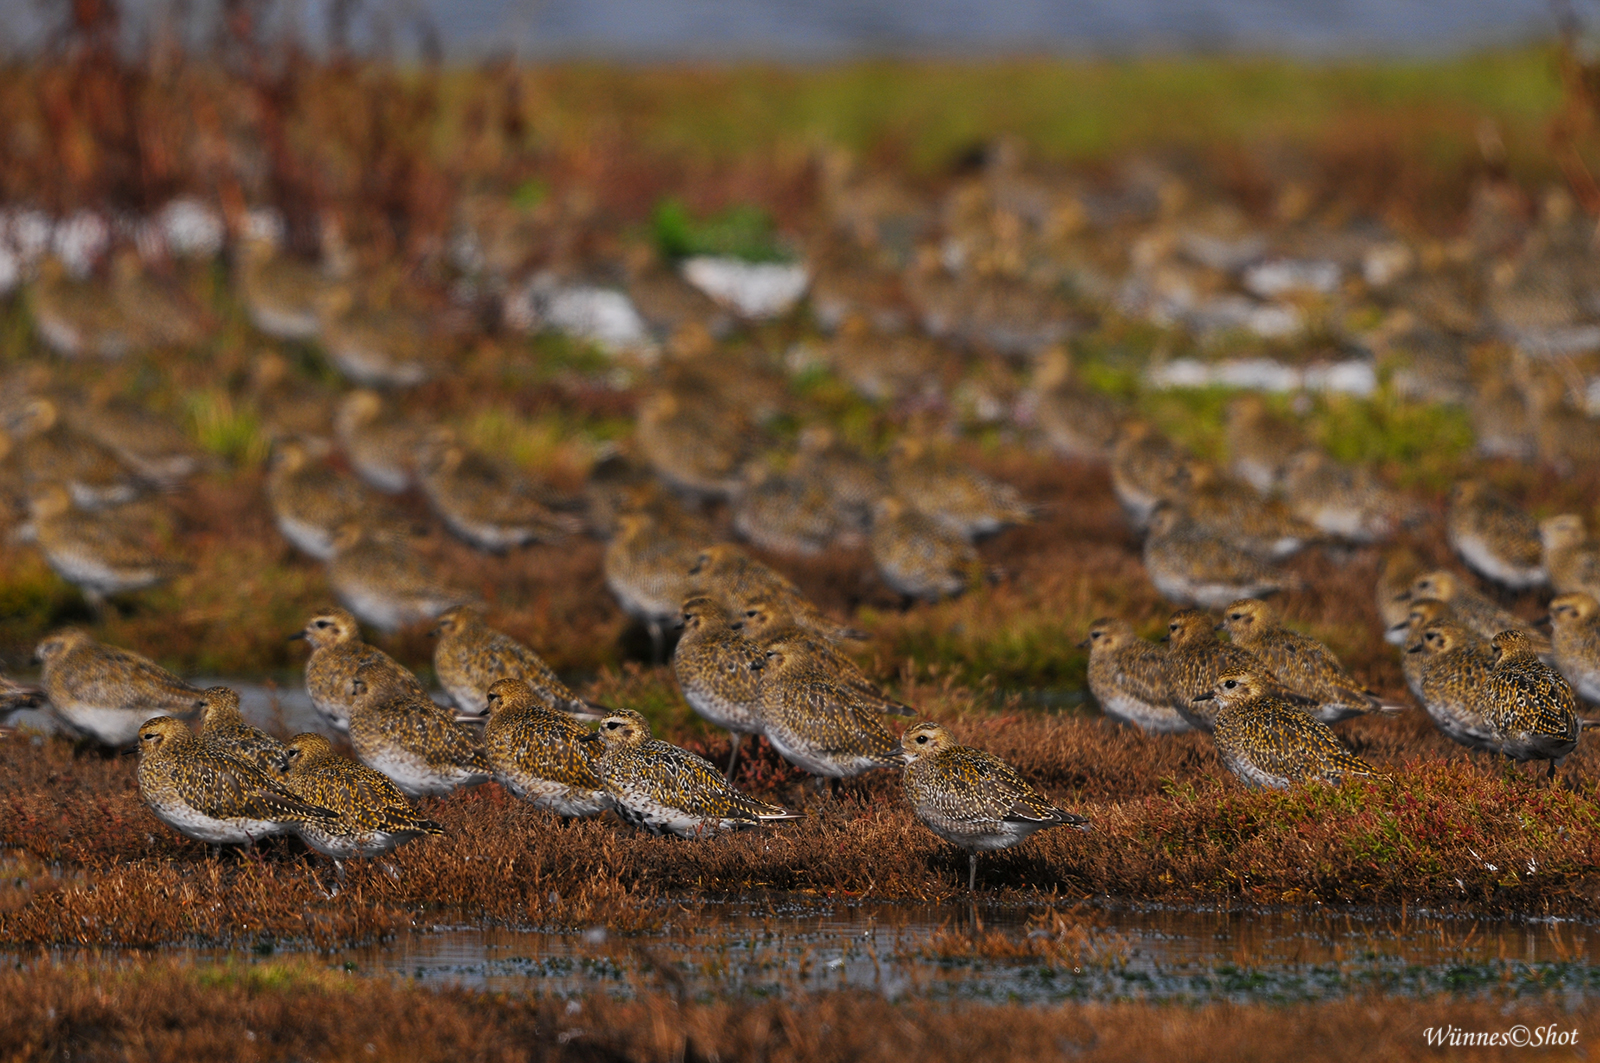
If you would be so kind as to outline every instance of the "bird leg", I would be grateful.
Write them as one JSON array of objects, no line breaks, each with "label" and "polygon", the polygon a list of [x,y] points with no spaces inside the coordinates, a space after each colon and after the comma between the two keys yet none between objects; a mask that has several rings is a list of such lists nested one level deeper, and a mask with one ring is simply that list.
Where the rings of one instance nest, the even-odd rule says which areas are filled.
[{"label": "bird leg", "polygon": [[977,865],[977,852],[974,850],[969,853],[969,892],[975,892],[975,888]]},{"label": "bird leg", "polygon": [[731,784],[734,774],[735,766],[736,766],[743,736],[743,735],[737,732],[730,732],[732,747],[726,777]]},{"label": "bird leg", "polygon": [[653,619],[647,622],[647,630],[650,637],[652,649],[652,665],[659,666],[664,663],[664,634],[661,623]]}]

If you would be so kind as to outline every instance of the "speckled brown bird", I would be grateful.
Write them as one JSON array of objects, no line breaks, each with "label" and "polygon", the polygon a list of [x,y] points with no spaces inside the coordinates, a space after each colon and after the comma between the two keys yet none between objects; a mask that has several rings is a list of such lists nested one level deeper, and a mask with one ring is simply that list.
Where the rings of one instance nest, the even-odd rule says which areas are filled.
[{"label": "speckled brown bird", "polygon": [[77,587],[97,613],[103,610],[107,596],[150,588],[191,570],[187,563],[162,555],[140,530],[123,519],[116,509],[88,512],[73,509],[68,493],[58,485],[43,485],[35,489],[28,502],[30,519],[22,537],[34,544],[54,572]]},{"label": "speckled brown bird", "polygon": [[789,613],[796,625],[830,640],[862,639],[863,633],[833,619],[816,606],[793,582],[771,567],[751,557],[735,544],[719,543],[700,548],[689,570],[690,590],[683,596],[704,595],[715,598],[736,620],[750,602],[765,599],[781,604]]},{"label": "speckled brown bird", "polygon": [[1414,692],[1437,728],[1449,738],[1471,749],[1497,752],[1499,748],[1493,726],[1483,713],[1478,697],[1494,664],[1494,655],[1488,643],[1459,622],[1446,617],[1429,621],[1418,628],[1406,650],[1406,670]]},{"label": "speckled brown bird", "polygon": [[385,631],[395,632],[410,624],[433,620],[448,609],[473,602],[475,595],[447,583],[405,541],[389,531],[346,524],[334,537],[335,556],[327,565],[328,582],[339,600],[363,621]]},{"label": "speckled brown bird", "polygon": [[814,556],[827,549],[841,529],[833,498],[821,483],[795,477],[773,474],[760,477],[739,493],[732,507],[733,526],[738,535],[761,549],[800,556]]},{"label": "speckled brown bird", "polygon": [[871,555],[879,574],[891,589],[909,598],[935,602],[944,598],[956,596],[966,590],[979,557],[966,538],[896,496],[886,496],[876,503],[869,541]]},{"label": "speckled brown bird", "polygon": [[894,494],[958,535],[970,539],[996,532],[1007,526],[1031,523],[1033,511],[1016,488],[939,454],[922,441],[911,437],[902,437],[891,450],[888,467],[888,479]]},{"label": "speckled brown bird", "polygon": [[887,490],[887,482],[883,471],[878,464],[839,440],[831,429],[820,425],[812,425],[801,431],[792,472],[803,483],[818,486],[827,491],[834,516],[840,526],[860,531],[869,527],[873,505]]},{"label": "speckled brown bird", "polygon": [[218,686],[205,690],[199,739],[206,749],[248,763],[273,779],[282,773],[287,763],[284,744],[272,736],[248,724],[242,715],[238,693],[230,688]]},{"label": "speckled brown bird", "polygon": [[1298,578],[1228,543],[1198,526],[1177,508],[1161,505],[1151,514],[1142,556],[1147,573],[1159,592],[1170,601],[1217,609],[1241,597],[1257,597],[1300,586]]},{"label": "speckled brown bird", "polygon": [[[1416,578],[1426,571],[1421,561],[1409,547],[1399,546],[1386,551],[1379,561],[1378,576],[1374,592],[1378,611],[1386,633],[1393,630],[1396,625],[1404,625],[1409,615],[1412,598],[1410,589]],[[1392,644],[1403,645],[1403,640],[1385,635]]]},{"label": "speckled brown bird", "polygon": [[[1411,602],[1412,608],[1406,619],[1395,625],[1386,632],[1386,641],[1399,646],[1404,651],[1416,644],[1424,628],[1436,621],[1448,621],[1459,627],[1472,642],[1481,644],[1487,653],[1487,641],[1459,624],[1447,604],[1434,599],[1416,599]],[[1421,699],[1420,684],[1422,658],[1402,651],[1400,657],[1402,670],[1411,693]]]},{"label": "speckled brown bird", "polygon": [[1348,749],[1327,725],[1272,692],[1273,678],[1257,670],[1242,670],[1222,673],[1210,691],[1196,697],[1197,703],[1216,701],[1214,738],[1219,756],[1227,768],[1249,787],[1286,788],[1309,781],[1323,781],[1336,784],[1349,776],[1372,776],[1380,773]]},{"label": "speckled brown bird", "polygon": [[1128,412],[1124,405],[1105,393],[1092,390],[1074,380],[1070,354],[1059,344],[1046,349],[1035,364],[1028,393],[1023,400],[1026,406],[1025,420],[1036,427],[1051,450],[1062,457],[1104,461],[1109,455]]},{"label": "speckled brown bird", "polygon": [[1304,432],[1295,421],[1273,414],[1262,395],[1246,393],[1228,404],[1225,437],[1231,472],[1263,494],[1271,493],[1282,479],[1287,462],[1310,443]]},{"label": "speckled brown bird", "polygon": [[[1168,620],[1167,674],[1172,705],[1194,728],[1208,732],[1213,730],[1217,704],[1194,700],[1201,694],[1214,688],[1221,675],[1234,672],[1252,672],[1270,678],[1272,673],[1264,661],[1241,646],[1219,641],[1216,636],[1216,626],[1209,614],[1190,609],[1174,612]],[[1277,683],[1272,692],[1304,710],[1312,706],[1311,700],[1293,694]]]},{"label": "speckled brown bird", "polygon": [[761,684],[761,727],[768,742],[789,762],[819,777],[848,778],[874,769],[897,766],[902,751],[898,740],[886,728],[877,705],[824,668],[801,646],[782,641],[767,647]]},{"label": "speckled brown bird", "polygon": [[587,740],[594,732],[560,709],[541,691],[519,679],[507,678],[494,681],[487,693],[489,718],[484,733],[485,751],[496,779],[516,796],[540,808],[568,817],[593,817],[614,805],[599,775],[600,748]]},{"label": "speckled brown bird", "polygon": [[413,674],[381,650],[364,642],[356,618],[344,609],[326,607],[317,611],[308,621],[304,629],[290,638],[306,640],[311,650],[305,669],[306,689],[315,709],[330,725],[341,731],[347,731],[351,703],[350,683],[360,668],[367,666],[387,670],[395,683],[407,686],[415,693],[426,696],[426,690]]},{"label": "speckled brown bird", "polygon": [[350,744],[361,762],[385,775],[409,796],[442,796],[461,788],[475,786],[491,780],[493,772],[480,742],[455,720],[454,713],[395,679],[390,668],[368,664],[360,667],[351,681],[349,726]]},{"label": "speckled brown bird", "polygon": [[1513,629],[1500,632],[1490,639],[1496,660],[1478,691],[1475,707],[1490,726],[1501,752],[1518,761],[1549,760],[1549,777],[1553,779],[1558,766],[1576,746],[1581,732],[1572,687],[1557,671],[1540,661],[1535,644],[1525,632]]},{"label": "speckled brown bird", "polygon": [[275,445],[266,484],[268,500],[279,530],[294,546],[317,560],[330,561],[335,555],[334,538],[342,526],[397,519],[396,515],[359,481],[338,471],[313,455],[310,447],[299,441],[287,440]]},{"label": "speckled brown bird", "polygon": [[135,741],[141,724],[153,714],[191,717],[204,707],[204,693],[138,653],[99,644],[81,629],[71,628],[55,631],[39,643],[34,655],[43,664],[41,683],[55,717],[73,732],[110,747],[123,747]]},{"label": "speckled brown bird", "polygon": [[0,406],[0,427],[13,442],[9,461],[28,486],[55,484],[66,488],[72,504],[80,510],[93,510],[125,504],[137,498],[142,489],[135,475],[115,454],[94,440],[69,428],[61,417],[59,404],[50,399],[36,396]]},{"label": "speckled brown bird", "polygon": [[417,450],[417,480],[435,513],[455,535],[477,548],[498,553],[531,543],[556,543],[582,530],[582,521],[571,514],[552,509],[553,493],[478,451],[470,449],[438,430]]},{"label": "speckled brown bird", "polygon": [[336,812],[337,819],[302,822],[297,831],[308,846],[333,859],[342,872],[342,861],[355,857],[378,857],[420,836],[446,834],[440,825],[419,815],[401,791],[381,773],[337,754],[324,736],[304,732],[291,738],[286,747],[287,772],[282,775],[281,785],[307,803]]},{"label": "speckled brown bird", "polygon": [[707,396],[693,396],[671,389],[661,389],[640,401],[635,430],[640,449],[660,477],[679,490],[712,497],[726,497],[739,490],[742,469],[750,456],[754,433],[744,416]]},{"label": "speckled brown bird", "polygon": [[488,690],[496,680],[504,678],[518,679],[528,684],[563,712],[587,712],[588,704],[571,691],[535,651],[510,636],[489,627],[479,606],[463,606],[442,613],[433,632],[438,639],[433,656],[435,672],[440,684],[463,713],[475,715],[484,713],[488,706]]},{"label": "speckled brown bird", "polygon": [[1524,631],[1537,653],[1544,655],[1551,653],[1549,638],[1534,631],[1528,622],[1497,605],[1494,601],[1455,574],[1443,569],[1421,574],[1413,583],[1410,593],[1417,598],[1434,598],[1449,604],[1456,618],[1485,638],[1491,638],[1500,631],[1515,629]]},{"label": "speckled brown bird", "polygon": [[1449,543],[1466,564],[1481,576],[1517,590],[1542,586],[1546,580],[1542,557],[1539,526],[1531,515],[1482,480],[1466,479],[1452,487],[1446,519],[1446,532]]},{"label": "speckled brown bird", "polygon": [[1316,527],[1298,518],[1280,500],[1263,498],[1248,485],[1224,475],[1209,464],[1191,461],[1185,468],[1182,495],[1174,504],[1196,528],[1225,544],[1252,556],[1265,560],[1283,559],[1320,540],[1323,536]]},{"label": "speckled brown bird", "polygon": [[673,669],[684,696],[694,710],[709,722],[730,732],[733,744],[726,776],[731,781],[743,736],[761,733],[761,673],[765,663],[765,650],[731,627],[723,607],[709,597],[699,596],[684,601],[681,612],[683,631],[673,655]]},{"label": "speckled brown bird", "polygon": [[1066,825],[1088,827],[1088,818],[1054,806],[1002,759],[983,750],[959,745],[945,727],[928,721],[912,726],[903,737],[905,767],[902,778],[905,797],[920,821],[939,837],[967,851],[969,858],[969,892],[976,888],[977,853],[1013,847],[1041,829]]},{"label": "speckled brown bird", "polygon": [[213,845],[234,844],[251,845],[262,838],[300,828],[304,824],[328,824],[338,820],[334,812],[303,801],[250,764],[207,749],[185,724],[171,717],[159,716],[144,722],[137,730],[139,761],[137,776],[140,797],[159,819],[183,835]]},{"label": "speckled brown bird", "polygon": [[1404,526],[1419,520],[1423,512],[1414,502],[1383,484],[1366,468],[1340,463],[1321,451],[1306,450],[1288,460],[1282,480],[1283,500],[1290,514],[1321,532],[1354,543],[1374,543],[1390,538]]},{"label": "speckled brown bird", "polygon": [[683,601],[697,591],[693,572],[701,556],[701,542],[661,517],[644,511],[619,514],[616,530],[603,556],[604,581],[624,611],[644,625],[651,639],[654,661],[664,660],[665,626],[674,622]]},{"label": "speckled brown bird", "polygon": [[1103,617],[1092,622],[1087,639],[1078,645],[1089,650],[1087,677],[1091,693],[1107,717],[1154,734],[1172,734],[1192,730],[1189,720],[1175,709],[1168,671],[1168,648],[1140,638],[1129,623],[1115,618]]},{"label": "speckled brown bird", "polygon": [[866,675],[855,661],[839,649],[836,643],[800,625],[791,610],[779,600],[759,597],[747,601],[731,626],[764,650],[768,647],[784,641],[795,652],[811,655],[819,665],[879,707],[879,711],[890,715],[915,716],[915,710],[892,697]]},{"label": "speckled brown bird", "polygon": [[37,707],[46,703],[47,699],[43,691],[19,684],[7,676],[0,674],[0,716],[24,709]]},{"label": "speckled brown bird", "polygon": [[1112,451],[1110,465],[1113,489],[1132,526],[1137,530],[1143,530],[1158,505],[1182,497],[1188,455],[1146,422],[1134,421],[1125,425]]},{"label": "speckled brown bird", "polygon": [[1559,595],[1582,593],[1594,596],[1600,593],[1600,544],[1590,539],[1581,517],[1575,514],[1563,514],[1541,521],[1539,527],[1542,549],[1543,567],[1553,590]]},{"label": "speckled brown bird", "polygon": [[415,451],[423,436],[422,430],[410,419],[386,409],[382,398],[373,391],[357,388],[342,399],[335,413],[334,428],[344,453],[357,474],[371,486],[389,493],[398,493],[409,487],[415,476]]},{"label": "speckled brown bird", "polygon": [[1222,624],[1234,643],[1255,654],[1283,686],[1315,702],[1305,710],[1325,723],[1334,723],[1357,715],[1400,711],[1404,706],[1385,702],[1350,676],[1334,654],[1320,641],[1285,627],[1276,611],[1267,603],[1254,599],[1242,599],[1232,603],[1224,610]]},{"label": "speckled brown bird", "polygon": [[701,838],[723,831],[755,826],[762,823],[803,818],[778,806],[755,800],[733,789],[722,774],[711,763],[679,747],[651,738],[649,724],[641,714],[624,708],[608,715],[591,738],[604,746],[598,762],[599,774],[621,817],[629,823],[657,834],[669,833],[683,838]]},{"label": "speckled brown bird", "polygon": [[1600,703],[1600,603],[1591,595],[1579,592],[1557,596],[1550,604],[1550,615],[1553,632],[1552,641],[1556,665],[1580,697],[1592,703]]}]

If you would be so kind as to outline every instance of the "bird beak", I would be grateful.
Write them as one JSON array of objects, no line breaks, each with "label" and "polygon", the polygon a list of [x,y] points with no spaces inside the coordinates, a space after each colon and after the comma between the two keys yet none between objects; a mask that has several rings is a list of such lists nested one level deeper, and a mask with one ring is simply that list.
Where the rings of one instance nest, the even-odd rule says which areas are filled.
[{"label": "bird beak", "polygon": [[1161,637],[1158,642],[1163,644],[1170,643],[1170,634]]},{"label": "bird beak", "polygon": [[586,743],[592,743],[598,741],[600,737],[598,731],[590,731],[583,735],[579,740]]},{"label": "bird beak", "polygon": [[1391,632],[1397,632],[1405,630],[1409,627],[1409,620],[1398,622],[1390,626],[1387,630]]},{"label": "bird beak", "polygon": [[1552,615],[1547,613],[1547,614],[1532,621],[1533,625],[1546,625],[1552,623]]},{"label": "bird beak", "polygon": [[1214,700],[1215,696],[1213,692],[1205,692],[1191,699],[1195,703]]},{"label": "bird beak", "polygon": [[1411,654],[1420,653],[1423,651],[1423,643],[1419,643],[1407,648],[1406,652]]},{"label": "bird beak", "polygon": [[287,641],[291,642],[306,639],[306,634],[303,630],[288,636]]},{"label": "bird beak", "polygon": [[1221,631],[1225,629],[1226,625],[1224,621],[1219,621],[1214,624],[1213,630],[1217,631]]},{"label": "bird beak", "polygon": [[1076,643],[1076,647],[1080,649],[1087,649],[1090,647],[1091,639],[1086,638]]}]

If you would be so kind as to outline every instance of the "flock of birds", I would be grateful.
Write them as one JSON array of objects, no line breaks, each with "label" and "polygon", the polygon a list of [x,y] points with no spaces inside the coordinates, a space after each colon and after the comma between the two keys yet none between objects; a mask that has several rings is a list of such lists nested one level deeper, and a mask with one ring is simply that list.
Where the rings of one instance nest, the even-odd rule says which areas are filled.
[{"label": "flock of birds", "polygon": [[[1235,212],[1219,221],[1163,181],[1132,180],[1114,205],[1040,181],[1003,150],[932,209],[864,176],[828,171],[810,302],[825,335],[774,358],[717,340],[730,310],[661,265],[627,269],[626,302],[654,331],[647,351],[607,351],[637,387],[632,438],[594,464],[581,491],[561,491],[415,400],[418,384],[445,376],[479,307],[411,311],[334,247],[315,263],[284,252],[265,225],[232,248],[233,295],[263,343],[314,346],[347,387],[336,391],[269,346],[228,389],[269,443],[264,502],[286,541],[320,566],[338,603],[307,622],[306,691],[329,728],[346,735],[354,761],[309,732],[281,742],[247,725],[229,689],[197,690],[141,656],[65,629],[40,641],[41,691],[6,684],[0,710],[45,701],[68,730],[109,747],[137,746],[141,796],[174,829],[211,844],[244,844],[285,832],[341,862],[439,831],[411,802],[490,781],[559,816],[614,815],[649,830],[691,838],[795,816],[731,786],[744,736],[760,736],[786,760],[822,780],[900,769],[909,806],[939,836],[976,855],[1083,818],[1053,805],[1006,763],[925,722],[896,735],[886,719],[917,715],[864,672],[845,647],[861,634],[817,607],[791,580],[726,537],[787,557],[862,546],[881,584],[909,603],[960,595],[986,577],[976,542],[1037,515],[1017,489],[952,456],[940,440],[940,418],[996,426],[1063,459],[1106,463],[1155,589],[1178,607],[1160,644],[1111,617],[1090,628],[1088,685],[1107,716],[1155,734],[1206,731],[1227,768],[1249,786],[1377,774],[1328,725],[1401,708],[1361,686],[1326,646],[1286,626],[1267,598],[1302,585],[1280,562],[1305,547],[1379,544],[1426,520],[1429,510],[1362,467],[1338,462],[1257,394],[1244,393],[1228,409],[1226,466],[1201,461],[1080,374],[1063,342],[1082,312],[1059,293],[1101,291],[1101,303],[1203,334],[1241,298],[1250,312],[1371,299],[1386,323],[1358,339],[1378,356],[1404,355],[1391,384],[1413,398],[1466,405],[1482,453],[1565,466],[1600,455],[1573,376],[1537,350],[1573,340],[1584,320],[1581,226],[1552,204],[1537,227],[1492,195],[1476,198],[1466,249],[1419,249],[1304,225],[1274,262]],[[1600,702],[1600,550],[1576,514],[1538,521],[1480,481],[1465,481],[1452,493],[1445,531],[1467,568],[1513,592],[1551,586],[1550,637],[1505,610],[1469,576],[1390,554],[1376,596],[1412,693],[1445,735],[1472,748],[1558,765],[1580,738],[1575,694]],[[85,387],[42,358],[9,368],[0,386],[0,490],[28,519],[16,532],[95,607],[182,575],[163,495],[207,467],[189,433],[107,383]],[[492,555],[588,533],[604,539],[603,580],[619,606],[647,630],[657,662],[670,662],[687,703],[733,738],[726,769],[653,737],[643,716],[578,698],[531,648],[488,626],[477,594],[451,582],[418,547],[420,506],[456,539]],[[218,324],[129,248],[69,269],[62,241],[43,238],[26,294],[34,332],[66,365],[199,344]],[[615,306],[576,286],[514,278],[551,232],[491,210],[466,234],[474,291],[500,293],[505,328],[523,290],[545,323],[602,342],[556,305]],[[820,365],[860,398],[896,414],[895,435],[876,451],[802,391],[796,378]],[[434,673],[453,704],[436,705],[419,678],[361,638],[361,624],[383,631],[435,624]],[[1469,336],[1507,339],[1510,359],[1457,357]],[[1126,247],[1131,271],[1118,287],[1095,249]],[[1466,266],[1497,261],[1479,308]],[[933,242],[901,248],[904,217]],[[19,221],[0,217],[0,236],[16,244]]]}]

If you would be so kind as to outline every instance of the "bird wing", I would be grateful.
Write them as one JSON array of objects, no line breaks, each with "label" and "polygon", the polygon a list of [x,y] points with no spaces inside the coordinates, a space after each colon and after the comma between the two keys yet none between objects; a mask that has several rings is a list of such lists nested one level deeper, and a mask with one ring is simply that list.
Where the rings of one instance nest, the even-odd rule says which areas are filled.
[{"label": "bird wing", "polygon": [[173,776],[187,802],[214,819],[250,819],[292,821],[338,819],[337,813],[305,801],[279,786],[254,767],[228,756],[212,754],[176,765]]},{"label": "bird wing", "polygon": [[715,818],[757,820],[773,818],[793,818],[783,808],[750,798],[731,787],[721,772],[704,759],[682,748],[660,741],[652,741],[644,747],[640,770],[653,796],[664,804],[696,816]]},{"label": "bird wing", "polygon": [[188,715],[204,706],[204,694],[165,669],[136,654],[113,647],[98,647],[107,664],[113,665],[117,677],[91,680],[83,685],[85,694],[93,692],[97,699],[104,699],[120,708]]}]

